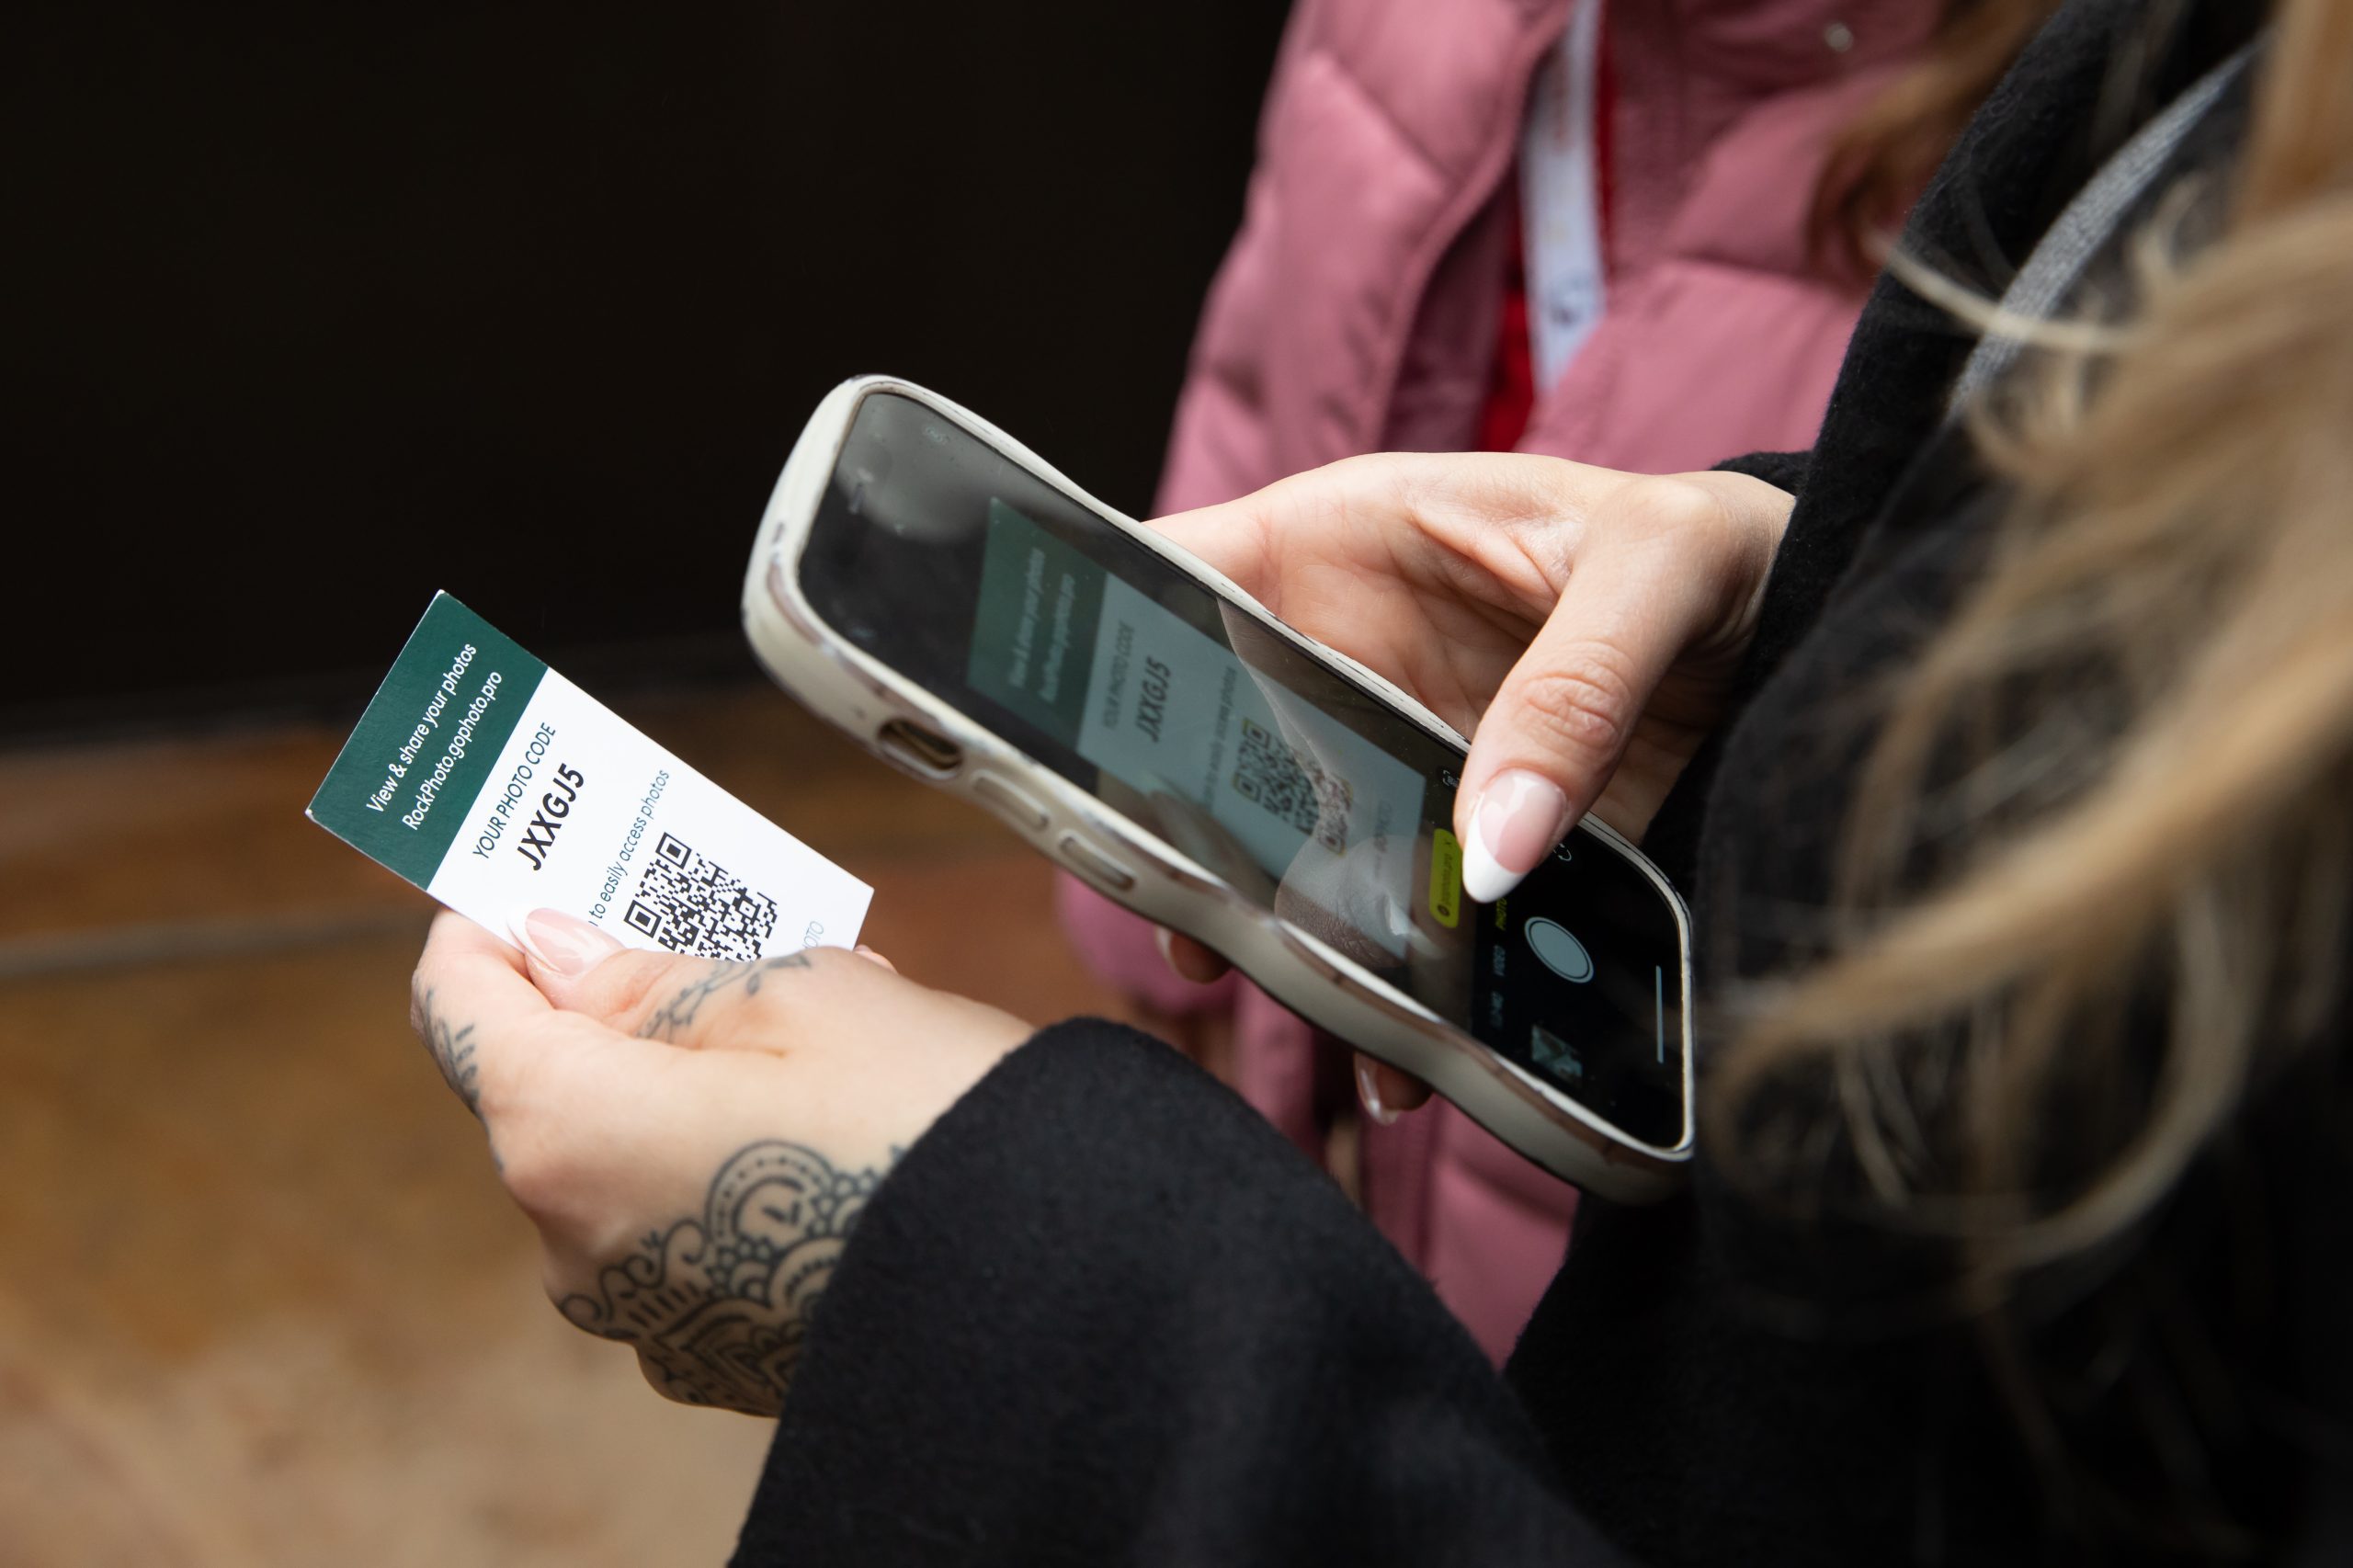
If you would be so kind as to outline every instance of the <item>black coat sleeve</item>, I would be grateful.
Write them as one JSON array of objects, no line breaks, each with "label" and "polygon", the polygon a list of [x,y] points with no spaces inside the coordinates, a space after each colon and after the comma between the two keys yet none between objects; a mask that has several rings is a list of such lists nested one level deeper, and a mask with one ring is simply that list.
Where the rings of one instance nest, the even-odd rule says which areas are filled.
[{"label": "black coat sleeve", "polygon": [[1171,1049],[1112,1024],[1084,1020],[1046,1029],[996,1068],[911,1149],[872,1199],[822,1301],[734,1560],[739,1563],[1615,1563],[1560,1494],[1548,1459],[1512,1397],[1431,1291],[1335,1187],[1241,1101]]},{"label": "black coat sleeve", "polygon": [[1758,452],[1730,459],[1713,465],[1715,471],[1742,473],[1761,480],[1792,494],[1798,494],[1813,458],[1812,449],[1780,452]]}]

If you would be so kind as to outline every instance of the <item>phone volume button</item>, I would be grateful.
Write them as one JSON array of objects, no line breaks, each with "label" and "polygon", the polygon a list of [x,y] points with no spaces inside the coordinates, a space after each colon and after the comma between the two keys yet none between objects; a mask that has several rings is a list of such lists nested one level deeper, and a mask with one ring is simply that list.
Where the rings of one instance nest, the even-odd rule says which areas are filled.
[{"label": "phone volume button", "polygon": [[1075,835],[1065,835],[1059,840],[1059,848],[1065,860],[1085,879],[1114,891],[1125,891],[1134,886],[1136,879],[1131,871],[1087,844]]},{"label": "phone volume button", "polygon": [[1039,832],[1047,826],[1048,814],[1044,807],[1028,794],[994,774],[981,773],[972,778],[971,788],[975,797],[1026,831]]}]

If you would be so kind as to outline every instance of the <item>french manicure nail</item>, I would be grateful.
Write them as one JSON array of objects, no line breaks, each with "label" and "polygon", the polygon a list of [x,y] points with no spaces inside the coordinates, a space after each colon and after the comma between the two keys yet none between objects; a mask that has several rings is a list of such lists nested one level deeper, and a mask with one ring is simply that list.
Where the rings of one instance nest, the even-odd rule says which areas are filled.
[{"label": "french manicure nail", "polygon": [[1374,1123],[1382,1126],[1393,1125],[1398,1119],[1399,1112],[1385,1107],[1381,1100],[1373,1064],[1360,1055],[1355,1062],[1355,1075],[1359,1100],[1366,1113]]},{"label": "french manicure nail", "polygon": [[613,953],[622,950],[622,944],[586,921],[558,910],[542,908],[529,915],[518,936],[523,946],[547,968],[565,977],[580,975]]},{"label": "french manicure nail", "polygon": [[1559,842],[1570,824],[1567,797],[1554,783],[1528,769],[1510,769],[1495,777],[1483,790],[1472,813],[1461,873],[1463,889],[1475,903],[1491,903],[1505,897]]}]

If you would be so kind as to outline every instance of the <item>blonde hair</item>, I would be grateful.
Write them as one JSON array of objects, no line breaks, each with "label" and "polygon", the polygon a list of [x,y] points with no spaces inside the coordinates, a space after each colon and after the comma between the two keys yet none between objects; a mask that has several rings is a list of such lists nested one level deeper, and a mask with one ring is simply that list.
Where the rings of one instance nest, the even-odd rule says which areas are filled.
[{"label": "blonde hair", "polygon": [[[1775,991],[1716,1065],[1705,1104],[1711,1137],[1726,1167],[1766,1195],[1802,1197],[1825,1130],[1845,1153],[1860,1208],[1890,1225],[1952,1244],[1961,1311],[1998,1318],[2033,1276],[2067,1268],[2086,1290],[2115,1267],[2264,1076],[2309,1046],[2340,1001],[2337,972],[2346,946],[2353,804],[2353,8],[2337,0],[2280,0],[2222,235],[2190,255],[2165,224],[2142,236],[2136,307],[2096,351],[2047,352],[1978,428],[1984,450],[2018,492],[1980,581],[1912,668],[1900,675],[1860,781],[1836,889],[1841,935],[1832,957]],[[2051,1433],[1997,1332],[1995,1370],[2040,1441]],[[2161,1026],[2154,1062],[2126,1015],[2154,1001]],[[1804,1126],[1790,1106],[1833,1105]]]}]

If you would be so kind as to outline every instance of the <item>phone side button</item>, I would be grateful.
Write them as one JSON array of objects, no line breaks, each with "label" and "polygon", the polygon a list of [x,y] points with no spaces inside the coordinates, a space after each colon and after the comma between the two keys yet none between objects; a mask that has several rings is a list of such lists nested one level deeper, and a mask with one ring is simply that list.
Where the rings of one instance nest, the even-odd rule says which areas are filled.
[{"label": "phone side button", "polygon": [[978,773],[971,780],[972,792],[986,805],[998,812],[1016,825],[1031,832],[1041,831],[1048,824],[1048,812],[1038,801],[1026,793],[993,774]]},{"label": "phone side button", "polygon": [[1113,891],[1124,891],[1132,887],[1136,879],[1131,871],[1097,850],[1074,835],[1064,835],[1059,842],[1059,849],[1063,857],[1083,878]]}]

